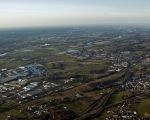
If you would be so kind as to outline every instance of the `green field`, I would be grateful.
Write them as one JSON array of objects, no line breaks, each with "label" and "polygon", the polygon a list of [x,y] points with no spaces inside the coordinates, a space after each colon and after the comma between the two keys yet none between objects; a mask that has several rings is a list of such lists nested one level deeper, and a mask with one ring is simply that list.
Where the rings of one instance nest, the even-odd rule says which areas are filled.
[{"label": "green field", "polygon": [[139,103],[135,106],[140,116],[144,116],[145,113],[148,113],[150,116],[150,98],[146,99],[143,100],[139,102],[141,103]]},{"label": "green field", "polygon": [[120,91],[122,92],[118,92],[112,95],[107,104],[108,105],[114,104],[119,102],[123,100],[123,96],[127,94],[127,91]]}]

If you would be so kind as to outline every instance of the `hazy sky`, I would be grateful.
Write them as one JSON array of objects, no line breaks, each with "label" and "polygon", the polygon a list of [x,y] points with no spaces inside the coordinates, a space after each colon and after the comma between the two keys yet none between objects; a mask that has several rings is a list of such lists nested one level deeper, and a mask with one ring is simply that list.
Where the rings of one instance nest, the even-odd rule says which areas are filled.
[{"label": "hazy sky", "polygon": [[150,0],[0,0],[0,28],[19,27],[24,27],[55,26],[84,25],[88,25],[115,24],[150,24]]}]

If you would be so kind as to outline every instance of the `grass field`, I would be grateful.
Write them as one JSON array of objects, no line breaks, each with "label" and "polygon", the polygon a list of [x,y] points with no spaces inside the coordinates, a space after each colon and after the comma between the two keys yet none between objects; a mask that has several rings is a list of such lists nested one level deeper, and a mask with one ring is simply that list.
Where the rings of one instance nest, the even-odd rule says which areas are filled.
[{"label": "grass field", "polygon": [[127,91],[122,91],[117,93],[116,93],[112,95],[107,104],[109,105],[117,103],[121,101],[123,97],[123,96],[127,94]]},{"label": "grass field", "polygon": [[6,104],[0,105],[0,112],[2,112],[11,108],[12,107],[16,106],[18,104],[16,102],[11,100],[10,102],[10,100],[5,103]]},{"label": "grass field", "polygon": [[18,110],[14,109],[12,110],[8,111],[10,112],[0,113],[0,120],[5,120],[9,117],[7,116],[12,116],[10,117],[18,119],[22,120],[26,120],[26,118],[27,118],[25,114],[22,113]]},{"label": "grass field", "polygon": [[145,113],[148,113],[150,116],[150,98],[146,99],[145,99],[141,101],[139,101],[141,102],[137,104],[136,107],[137,110],[140,116],[144,116]]}]

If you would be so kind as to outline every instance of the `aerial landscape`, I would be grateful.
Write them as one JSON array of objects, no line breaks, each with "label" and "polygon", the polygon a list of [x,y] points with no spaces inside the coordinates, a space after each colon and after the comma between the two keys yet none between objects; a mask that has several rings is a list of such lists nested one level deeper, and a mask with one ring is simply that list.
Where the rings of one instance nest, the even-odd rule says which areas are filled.
[{"label": "aerial landscape", "polygon": [[[4,15],[2,17],[0,33],[0,120],[149,120],[150,118],[150,25],[145,24],[141,24],[141,21],[136,23],[136,25],[131,22],[126,24],[121,22],[119,24],[106,22],[105,24],[91,25],[91,21],[84,24],[79,22],[76,23],[77,25],[72,24],[66,25],[67,21],[62,20],[64,25],[56,26],[40,25],[36,27],[35,23],[23,21],[23,23],[14,22],[13,24],[8,21],[3,20]],[[5,6],[11,4],[10,0],[5,0],[8,2],[1,3]],[[79,0],[77,0],[77,3],[72,4],[80,4]],[[28,25],[29,23],[34,25],[30,27]],[[58,24],[57,21],[52,24]],[[135,20],[134,16],[131,21]],[[146,23],[144,19],[142,23]],[[13,27],[14,23],[17,27]],[[103,3],[104,0],[99,0]],[[17,2],[19,0],[13,0]],[[20,13],[16,13],[17,16]],[[40,24],[39,21],[36,23]],[[46,0],[43,1],[47,3]]]}]

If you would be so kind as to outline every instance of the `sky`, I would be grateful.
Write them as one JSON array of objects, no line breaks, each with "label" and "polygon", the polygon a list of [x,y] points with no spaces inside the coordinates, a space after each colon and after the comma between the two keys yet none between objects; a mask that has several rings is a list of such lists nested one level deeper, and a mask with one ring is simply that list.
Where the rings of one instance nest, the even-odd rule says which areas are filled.
[{"label": "sky", "polygon": [[5,28],[26,27],[38,27],[59,26],[68,26],[91,25],[124,24],[150,24],[150,0],[0,0],[0,28]]}]

